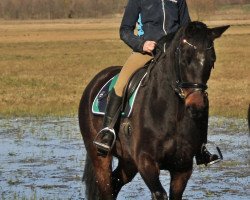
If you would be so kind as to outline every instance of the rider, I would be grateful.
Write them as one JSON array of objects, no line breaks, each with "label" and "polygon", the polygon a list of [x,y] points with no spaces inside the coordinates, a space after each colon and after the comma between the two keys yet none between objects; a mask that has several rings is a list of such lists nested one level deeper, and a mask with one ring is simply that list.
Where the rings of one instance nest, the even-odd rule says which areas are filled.
[{"label": "rider", "polygon": [[[106,156],[111,149],[112,143],[114,139],[114,133],[109,127],[115,115],[121,107],[123,91],[129,79],[133,73],[144,66],[149,61],[153,58],[153,53],[152,53],[156,46],[156,41],[157,41],[164,36],[170,33],[176,32],[179,28],[179,27],[191,22],[186,2],[186,0],[156,0],[152,1],[134,0],[129,0],[120,26],[120,37],[133,51],[125,63],[120,73],[117,81],[113,89],[110,91],[109,98],[103,122],[103,128],[100,132],[100,136],[93,142],[97,147],[99,155]],[[203,145],[202,151],[196,156],[197,160],[197,164],[207,164],[218,159],[218,155],[211,155]],[[134,31],[138,22],[139,26],[139,30],[138,35],[135,35]]]}]

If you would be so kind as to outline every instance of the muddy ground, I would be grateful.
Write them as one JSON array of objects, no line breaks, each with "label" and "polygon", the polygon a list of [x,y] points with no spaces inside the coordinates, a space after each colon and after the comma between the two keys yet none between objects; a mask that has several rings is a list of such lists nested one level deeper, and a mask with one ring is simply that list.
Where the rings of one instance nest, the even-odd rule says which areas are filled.
[{"label": "muddy ground", "polygon": [[[84,165],[85,155],[85,151],[79,130],[77,118],[44,118],[40,119],[32,118],[19,118],[15,119],[0,119],[0,199],[85,199],[84,186],[81,181]],[[222,150],[224,157],[224,161],[218,164],[207,167],[199,167],[194,164],[194,171],[186,189],[184,194],[183,199],[234,200],[240,199],[245,200],[250,199],[250,179],[249,134],[246,119],[232,119],[211,117],[209,123],[209,140],[216,143]],[[150,193],[139,175],[137,175],[132,182],[126,185],[119,194],[118,200],[133,199],[143,200],[150,199]],[[169,187],[169,176],[168,172],[161,171],[161,178],[162,182],[167,192]],[[214,149],[214,145],[210,145],[209,149]]]}]

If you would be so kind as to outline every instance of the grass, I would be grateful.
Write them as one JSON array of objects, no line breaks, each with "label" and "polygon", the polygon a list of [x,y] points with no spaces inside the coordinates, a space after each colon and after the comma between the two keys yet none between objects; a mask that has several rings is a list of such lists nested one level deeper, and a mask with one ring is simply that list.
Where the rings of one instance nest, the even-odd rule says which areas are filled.
[{"label": "grass", "polygon": [[[211,105],[211,115],[219,115],[239,117],[245,117],[247,113],[248,106],[250,102],[250,81],[249,83],[250,72],[248,63],[250,62],[249,54],[250,50],[250,45],[245,42],[250,40],[250,34],[234,34],[230,35],[230,32],[221,39],[216,42],[217,56],[218,57],[217,62],[215,68],[212,73],[211,78],[209,82],[209,93]],[[231,31],[235,31],[233,29],[237,27],[233,27]]]},{"label": "grass", "polygon": [[73,23],[56,23],[52,25],[49,21],[44,23],[34,22],[36,24],[22,23],[4,24],[0,25],[2,31],[0,38],[1,47],[0,48],[0,95],[1,93],[0,106],[1,114],[5,116],[19,115],[57,115],[61,116],[66,115],[75,115],[77,111],[77,106],[84,88],[93,76],[101,69],[114,64],[122,64],[129,53],[129,49],[124,47],[118,37],[117,31],[111,27],[107,26],[107,22],[104,23],[96,21],[92,23],[87,20]]},{"label": "grass", "polygon": [[[120,41],[118,34],[120,19],[114,19],[63,20],[47,21],[0,21],[0,116],[73,116],[77,114],[78,105],[83,91],[86,85],[94,76],[100,70],[113,65],[122,65],[125,61],[131,51],[127,46]],[[210,112],[213,115],[218,115],[234,117],[245,117],[250,98],[249,93],[249,66],[250,60],[249,56],[250,48],[249,42],[250,36],[250,22],[245,20],[241,22],[233,22],[235,25],[229,29],[225,35],[216,42],[217,58],[217,62],[209,82]],[[211,25],[218,24],[218,21],[214,22],[209,22]],[[222,24],[229,23],[232,21],[223,21]]]}]

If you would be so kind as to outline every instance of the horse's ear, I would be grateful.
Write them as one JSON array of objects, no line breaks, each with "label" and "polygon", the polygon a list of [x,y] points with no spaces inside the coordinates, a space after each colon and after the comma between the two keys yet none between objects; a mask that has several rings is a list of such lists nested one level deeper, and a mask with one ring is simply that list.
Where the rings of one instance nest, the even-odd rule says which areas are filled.
[{"label": "horse's ear", "polygon": [[226,25],[228,26],[223,26],[209,29],[211,30],[211,32],[213,39],[219,38],[230,26],[231,25]]}]

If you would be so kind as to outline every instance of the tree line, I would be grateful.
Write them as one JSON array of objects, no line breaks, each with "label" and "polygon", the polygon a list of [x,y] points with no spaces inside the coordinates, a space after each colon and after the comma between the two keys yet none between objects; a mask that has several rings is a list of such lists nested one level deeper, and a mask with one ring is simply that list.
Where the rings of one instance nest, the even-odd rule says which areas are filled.
[{"label": "tree line", "polygon": [[7,19],[49,19],[72,18],[100,17],[109,14],[121,13],[123,10],[127,0],[0,0],[0,18]]},{"label": "tree line", "polygon": [[[101,17],[107,15],[119,13],[123,12],[125,7],[128,0],[0,0],[0,18],[5,19],[49,19],[72,18]],[[192,9],[199,13],[209,12],[212,10],[216,9],[216,5],[226,3],[246,3],[250,0],[186,0]]]}]

